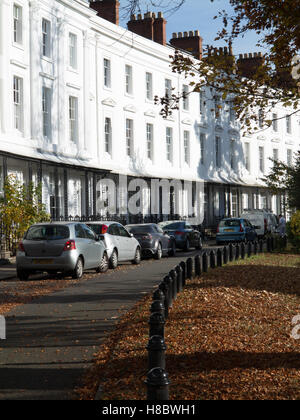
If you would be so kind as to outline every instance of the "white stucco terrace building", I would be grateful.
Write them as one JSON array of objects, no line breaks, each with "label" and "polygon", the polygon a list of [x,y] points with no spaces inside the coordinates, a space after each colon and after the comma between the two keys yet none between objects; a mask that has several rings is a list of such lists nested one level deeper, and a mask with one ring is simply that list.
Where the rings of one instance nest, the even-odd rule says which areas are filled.
[{"label": "white stucco terrace building", "polygon": [[[269,129],[260,134],[244,137],[229,105],[223,104],[220,116],[216,118],[214,93],[205,88],[201,94],[192,93],[169,118],[164,119],[159,115],[160,109],[154,102],[154,95],[162,96],[172,87],[181,91],[187,88],[187,80],[171,71],[169,56],[174,53],[174,47],[164,41],[165,22],[162,16],[138,16],[136,24],[145,29],[146,22],[152,21],[152,34],[143,36],[118,26],[118,18],[111,13],[118,10],[117,0],[104,0],[101,5],[104,18],[100,17],[86,0],[0,0],[0,164],[1,190],[6,176],[14,172],[23,182],[42,181],[43,201],[53,217],[104,215],[106,210],[98,208],[99,198],[104,194],[99,179],[109,177],[118,183],[119,175],[127,175],[129,180],[140,176],[148,182],[152,179],[173,179],[205,182],[205,226],[213,225],[218,218],[230,215],[236,216],[245,208],[272,208],[275,214],[282,210],[280,197],[271,196],[261,180],[272,164],[268,156],[291,162],[295,151],[299,150],[300,136],[299,115],[279,120]],[[151,214],[149,195],[146,190],[142,213],[146,216]],[[277,106],[273,113],[280,117],[287,113],[286,108]],[[184,192],[179,212],[185,217]],[[197,31],[184,36],[199,39]],[[126,204],[119,202],[117,212]]]}]

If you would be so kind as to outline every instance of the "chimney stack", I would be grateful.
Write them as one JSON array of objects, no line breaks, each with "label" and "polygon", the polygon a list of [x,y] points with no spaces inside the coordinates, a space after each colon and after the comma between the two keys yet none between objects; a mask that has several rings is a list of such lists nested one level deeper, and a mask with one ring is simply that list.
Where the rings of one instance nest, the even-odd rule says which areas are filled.
[{"label": "chimney stack", "polygon": [[166,21],[163,17],[163,13],[159,12],[157,18],[155,13],[147,12],[149,13],[144,14],[144,18],[140,14],[136,19],[136,15],[132,15],[130,20],[127,25],[128,26],[128,30],[146,38],[154,41],[163,45],[166,45]]},{"label": "chimney stack", "polygon": [[238,74],[250,79],[254,76],[257,71],[258,68],[264,64],[264,58],[261,52],[257,53],[255,52],[253,55],[252,53],[246,54],[239,54],[239,59],[237,60],[237,64]]},{"label": "chimney stack", "polygon": [[119,12],[120,4],[118,0],[90,0],[90,7],[96,11],[98,16],[113,23],[117,25],[119,25]]},{"label": "chimney stack", "polygon": [[185,33],[180,32],[177,34],[178,33],[173,33],[173,37],[170,41],[170,43],[173,47],[181,49],[189,52],[194,55],[194,57],[200,60],[202,59],[202,39],[199,34],[199,33],[198,29],[197,31],[183,32]]}]

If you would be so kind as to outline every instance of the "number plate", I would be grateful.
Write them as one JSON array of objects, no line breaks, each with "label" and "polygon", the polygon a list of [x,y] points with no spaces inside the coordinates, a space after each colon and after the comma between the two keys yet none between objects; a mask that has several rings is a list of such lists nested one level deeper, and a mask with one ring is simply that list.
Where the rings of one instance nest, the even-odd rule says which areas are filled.
[{"label": "number plate", "polygon": [[234,232],[234,229],[226,229],[225,232]]},{"label": "number plate", "polygon": [[53,264],[53,259],[34,259],[33,262],[35,264],[41,265],[42,264]]}]

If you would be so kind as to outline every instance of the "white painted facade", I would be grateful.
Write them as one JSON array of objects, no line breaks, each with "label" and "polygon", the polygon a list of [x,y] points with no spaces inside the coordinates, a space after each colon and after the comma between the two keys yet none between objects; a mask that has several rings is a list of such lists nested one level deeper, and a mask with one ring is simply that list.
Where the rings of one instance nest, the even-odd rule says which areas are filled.
[{"label": "white painted facade", "polygon": [[[300,147],[300,115],[293,115],[288,125],[285,118],[277,122],[277,131],[271,128],[252,136],[244,137],[227,104],[222,104],[221,116],[216,119],[214,94],[208,89],[204,90],[202,98],[196,93],[189,95],[186,103],[167,120],[159,115],[160,109],[154,102],[154,95],[164,96],[166,80],[171,80],[172,87],[181,91],[188,81],[171,71],[169,57],[174,51],[173,47],[161,45],[130,32],[97,16],[85,0],[0,0],[0,160],[2,178],[13,171],[23,180],[41,180],[43,184],[43,200],[48,210],[57,216],[98,214],[96,201],[103,192],[96,190],[96,181],[101,176],[122,174],[135,177],[185,180],[206,182],[206,223],[224,215],[236,215],[245,207],[271,207],[277,213],[281,204],[265,190],[261,180],[272,164],[267,158],[276,156],[286,162]],[[283,118],[287,112],[284,107],[276,107],[274,114]],[[145,214],[149,213],[149,206],[145,206]],[[181,213],[185,216],[183,203]]]}]

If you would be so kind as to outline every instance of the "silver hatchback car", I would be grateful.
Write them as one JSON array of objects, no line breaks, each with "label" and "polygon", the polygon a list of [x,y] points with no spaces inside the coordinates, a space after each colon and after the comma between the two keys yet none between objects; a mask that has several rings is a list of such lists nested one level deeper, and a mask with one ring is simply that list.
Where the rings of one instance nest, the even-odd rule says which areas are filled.
[{"label": "silver hatchback car", "polygon": [[134,264],[139,264],[141,260],[141,247],[137,239],[124,228],[124,226],[119,223],[112,221],[107,221],[105,222],[86,222],[87,225],[93,230],[96,235],[100,235],[104,243],[108,255],[110,268],[116,268],[119,261],[125,262],[126,261],[130,261]]},{"label": "silver hatchback car", "polygon": [[17,275],[20,280],[27,280],[30,274],[38,272],[43,272],[54,273],[61,272],[65,275],[70,275],[74,278],[81,278],[85,269],[96,269],[97,272],[105,272],[108,268],[108,256],[103,243],[91,229],[83,223],[73,222],[55,222],[53,223],[42,223],[33,225],[28,229],[19,245],[16,257]]}]

